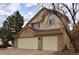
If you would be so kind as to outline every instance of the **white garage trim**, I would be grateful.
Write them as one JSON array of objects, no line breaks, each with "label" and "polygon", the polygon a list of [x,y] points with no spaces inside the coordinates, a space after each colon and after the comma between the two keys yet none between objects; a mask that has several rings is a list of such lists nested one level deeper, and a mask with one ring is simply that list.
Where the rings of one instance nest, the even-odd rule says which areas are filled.
[{"label": "white garage trim", "polygon": [[22,38],[18,39],[18,48],[31,49],[38,49],[38,38],[34,37],[36,38]]},{"label": "white garage trim", "polygon": [[42,48],[44,49],[42,50],[50,50],[57,51],[58,49],[58,45],[57,40],[58,42],[58,36],[46,36],[44,38],[43,36],[43,41],[42,45],[43,44]]}]

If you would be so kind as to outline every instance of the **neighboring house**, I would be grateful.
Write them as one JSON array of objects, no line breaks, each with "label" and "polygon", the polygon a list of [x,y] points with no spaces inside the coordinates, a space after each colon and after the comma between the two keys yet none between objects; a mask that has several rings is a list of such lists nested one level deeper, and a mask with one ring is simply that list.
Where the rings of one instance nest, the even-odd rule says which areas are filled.
[{"label": "neighboring house", "polygon": [[[65,30],[64,26],[61,20],[59,19],[62,19],[66,24],[69,23],[69,19],[68,18],[57,11],[53,10],[49,10],[45,8],[43,8],[30,20],[22,30],[22,31],[19,32],[16,39],[15,43],[15,47],[17,48],[30,49],[46,50],[58,51],[62,51],[65,47],[69,48],[70,47],[70,43],[69,38],[66,33]],[[59,18],[56,14],[60,15],[60,16]]]}]

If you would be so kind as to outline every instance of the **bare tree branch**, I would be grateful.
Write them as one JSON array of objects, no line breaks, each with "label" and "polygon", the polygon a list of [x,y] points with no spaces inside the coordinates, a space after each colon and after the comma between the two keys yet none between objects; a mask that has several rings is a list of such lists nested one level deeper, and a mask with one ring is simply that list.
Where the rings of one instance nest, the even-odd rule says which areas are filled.
[{"label": "bare tree branch", "polygon": [[79,9],[75,11],[75,16],[79,11]]},{"label": "bare tree branch", "polygon": [[52,3],[54,10],[56,9],[55,6],[55,5],[56,4]]},{"label": "bare tree branch", "polygon": [[71,11],[66,4],[61,3],[69,12],[71,15],[72,17],[72,12]]},{"label": "bare tree branch", "polygon": [[75,3],[75,8],[74,8],[76,11],[77,7],[77,3]]},{"label": "bare tree branch", "polygon": [[[65,15],[71,18],[70,18],[73,21],[73,28],[75,29],[72,31],[72,33],[69,32],[69,30],[68,31],[66,25],[68,24],[65,22],[62,23],[64,24],[66,31],[66,33],[68,33],[69,38],[70,37],[70,40],[75,50],[75,51],[78,51],[79,52],[79,44],[78,43],[79,43],[79,29],[78,26],[77,26],[75,21],[76,21],[76,15],[79,12],[78,3],[72,3],[72,4],[70,4],[70,8],[69,5],[67,5],[63,3],[60,3],[61,6],[59,7],[59,6],[57,6],[56,4],[53,3],[52,5],[53,5],[55,10],[57,10],[57,11],[62,11],[64,15]],[[70,14],[70,16],[69,15],[66,15],[67,12]],[[61,16],[60,15],[57,15],[58,17],[60,17],[61,20]],[[66,9],[63,9],[63,8],[66,8]],[[56,13],[57,14],[57,13]],[[71,16],[71,17],[70,17]],[[78,17],[78,16],[77,16]],[[62,20],[61,21],[62,21]]]},{"label": "bare tree branch", "polygon": [[68,11],[65,11],[61,9],[58,10],[62,12],[63,12],[64,16]]}]

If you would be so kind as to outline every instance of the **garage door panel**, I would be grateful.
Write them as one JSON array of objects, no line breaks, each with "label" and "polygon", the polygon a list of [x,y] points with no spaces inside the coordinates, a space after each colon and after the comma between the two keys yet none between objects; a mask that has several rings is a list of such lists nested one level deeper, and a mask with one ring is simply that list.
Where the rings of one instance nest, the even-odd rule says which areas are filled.
[{"label": "garage door panel", "polygon": [[29,49],[38,49],[38,39],[36,38],[22,38],[18,40],[18,48],[22,48]]},{"label": "garage door panel", "polygon": [[43,37],[43,50],[52,50],[57,51],[57,38],[58,40],[57,36],[50,36],[46,37]]}]

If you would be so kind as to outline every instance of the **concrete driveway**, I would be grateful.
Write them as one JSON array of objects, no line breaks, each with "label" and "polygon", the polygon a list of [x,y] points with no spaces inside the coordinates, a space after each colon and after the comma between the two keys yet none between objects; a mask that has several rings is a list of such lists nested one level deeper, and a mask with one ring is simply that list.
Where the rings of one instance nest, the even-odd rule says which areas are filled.
[{"label": "concrete driveway", "polygon": [[11,48],[8,48],[4,49],[0,49],[0,55],[53,55],[54,51],[47,51],[35,50],[23,49],[19,49]]}]

